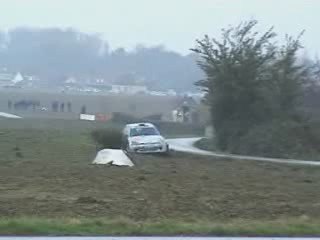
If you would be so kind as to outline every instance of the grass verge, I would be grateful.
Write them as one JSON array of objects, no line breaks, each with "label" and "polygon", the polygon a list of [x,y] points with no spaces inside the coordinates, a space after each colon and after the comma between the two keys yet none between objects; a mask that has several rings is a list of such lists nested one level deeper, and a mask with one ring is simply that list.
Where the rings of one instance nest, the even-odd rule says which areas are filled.
[{"label": "grass verge", "polygon": [[16,218],[12,219],[0,219],[0,234],[4,235],[92,235],[157,235],[161,236],[168,235],[204,235],[227,236],[320,236],[320,221],[304,219],[268,221],[261,221],[263,222],[253,221],[237,220],[226,223],[219,223],[203,221],[191,222],[169,221],[145,222],[138,222],[127,219],[110,220],[102,219],[79,219],[75,218],[63,219],[29,218]]},{"label": "grass verge", "polygon": [[194,146],[200,149],[208,151],[219,151],[219,150],[215,145],[214,141],[212,139],[206,138],[203,138],[199,139],[199,140],[195,142]]}]

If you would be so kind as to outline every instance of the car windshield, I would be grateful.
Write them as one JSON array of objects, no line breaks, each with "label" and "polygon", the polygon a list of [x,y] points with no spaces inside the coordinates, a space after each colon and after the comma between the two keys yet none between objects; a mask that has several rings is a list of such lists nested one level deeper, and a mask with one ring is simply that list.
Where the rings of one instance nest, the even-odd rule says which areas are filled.
[{"label": "car windshield", "polygon": [[130,134],[131,137],[138,136],[146,136],[159,135],[159,133],[155,128],[149,127],[144,127],[142,128],[135,128],[131,129]]}]

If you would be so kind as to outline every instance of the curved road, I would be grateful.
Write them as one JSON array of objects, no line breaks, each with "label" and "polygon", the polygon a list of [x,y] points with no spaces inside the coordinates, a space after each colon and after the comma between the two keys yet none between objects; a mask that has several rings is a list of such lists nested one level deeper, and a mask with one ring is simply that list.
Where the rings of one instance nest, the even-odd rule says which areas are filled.
[{"label": "curved road", "polygon": [[213,156],[219,158],[224,158],[240,160],[260,161],[267,162],[281,163],[290,164],[310,165],[313,166],[320,166],[320,161],[308,161],[306,160],[288,159],[273,158],[259,157],[247,156],[243,155],[239,155],[223,153],[212,152],[199,149],[194,146],[195,142],[201,139],[202,138],[177,138],[173,139],[166,139],[169,144],[171,149],[175,150],[176,151],[184,152],[201,155],[209,156]]}]

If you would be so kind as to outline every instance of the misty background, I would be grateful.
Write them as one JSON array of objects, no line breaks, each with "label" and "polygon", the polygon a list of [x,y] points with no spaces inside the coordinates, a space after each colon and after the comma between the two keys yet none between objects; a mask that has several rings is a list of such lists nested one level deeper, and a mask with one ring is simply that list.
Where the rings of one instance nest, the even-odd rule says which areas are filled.
[{"label": "misty background", "polygon": [[91,79],[103,79],[108,83],[130,85],[140,84],[145,85],[152,89],[164,90],[165,89],[174,89],[178,91],[184,91],[194,89],[193,85],[195,80],[199,79],[202,75],[195,63],[195,57],[192,53],[184,56],[176,52],[170,51],[161,46],[149,47],[139,45],[134,49],[130,51],[122,48],[111,50],[109,44],[97,34],[88,34],[71,29],[63,30],[56,28],[37,29],[33,28],[18,28],[5,32],[0,33],[0,65],[11,71],[20,72],[25,74],[38,76],[42,82],[46,82],[52,85],[60,85],[66,81],[70,76],[80,82],[84,82]]},{"label": "misty background", "polygon": [[316,24],[320,18],[316,13],[320,6],[319,1],[285,0],[280,2],[273,0],[269,1],[241,0],[236,1],[208,0],[199,1],[195,0],[156,1],[144,0],[131,1],[121,0],[116,1],[108,0],[77,1],[73,0],[64,1],[60,0],[53,1],[33,0],[23,1],[15,0],[5,1],[1,2],[0,41],[0,67],[7,69],[12,72],[20,72],[24,74],[37,76],[41,81],[54,85],[59,85],[67,79],[73,77],[81,81],[88,79],[105,79],[108,83],[117,84],[141,84],[155,90],[173,89],[177,91],[192,91],[196,90],[193,83],[203,78],[203,74],[196,65],[195,56],[188,50],[195,45],[195,39],[203,38],[204,33],[214,37],[219,34],[220,29],[227,26],[236,24],[245,19],[254,18],[260,22],[259,26],[262,30],[275,24],[277,32],[283,34],[297,35],[301,30],[306,30],[302,40],[305,47],[303,54],[312,58],[316,57],[319,51],[320,31]]}]

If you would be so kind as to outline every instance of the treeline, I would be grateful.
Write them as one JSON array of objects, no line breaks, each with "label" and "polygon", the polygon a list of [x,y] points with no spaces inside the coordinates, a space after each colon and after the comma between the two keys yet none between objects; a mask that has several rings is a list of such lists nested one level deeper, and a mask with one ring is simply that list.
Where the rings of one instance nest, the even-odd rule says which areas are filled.
[{"label": "treeline", "polygon": [[317,62],[301,58],[299,52],[302,47],[300,40],[302,34],[295,38],[288,36],[282,41],[276,41],[277,35],[272,28],[262,33],[256,30],[257,21],[253,20],[230,28],[222,30],[221,41],[207,36],[197,42],[197,46],[193,51],[199,55],[200,59],[198,63],[205,73],[207,77],[197,83],[207,93],[206,102],[210,107],[211,111],[212,123],[215,129],[215,143],[220,150],[243,154],[278,157],[320,158],[320,134],[319,127],[312,123],[310,116],[310,109],[316,109],[316,102],[319,97],[319,66]]},{"label": "treeline", "polygon": [[122,48],[111,50],[107,42],[101,38],[99,34],[89,34],[69,29],[65,30],[53,28],[46,29],[18,28],[5,32],[0,32],[0,67],[6,67],[14,71],[20,71],[24,73],[38,75],[43,80],[55,84],[59,84],[70,76],[82,79],[91,78],[103,78],[111,82],[145,83],[151,88],[160,89],[168,89],[172,88],[181,91],[195,89],[193,83],[202,77],[202,74],[196,65],[194,53],[186,56],[181,55],[175,52],[169,51],[160,46],[152,47],[137,46],[133,51],[128,51]]}]

